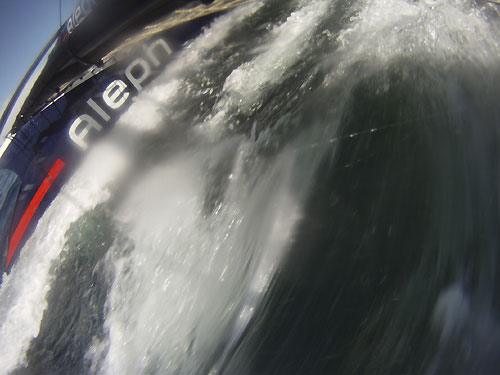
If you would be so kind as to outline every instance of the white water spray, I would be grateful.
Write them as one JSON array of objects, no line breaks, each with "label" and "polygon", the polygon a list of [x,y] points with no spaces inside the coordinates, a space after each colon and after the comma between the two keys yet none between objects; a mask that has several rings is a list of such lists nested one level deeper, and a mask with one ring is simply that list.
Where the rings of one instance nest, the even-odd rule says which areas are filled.
[{"label": "white water spray", "polygon": [[87,211],[109,198],[108,184],[124,172],[127,165],[127,159],[120,151],[109,144],[103,143],[93,149],[79,169],[63,188],[39,222],[37,228],[22,250],[22,254],[14,265],[9,275],[5,275],[0,290],[0,366],[0,373],[6,374],[25,362],[25,354],[31,339],[37,336],[44,311],[47,306],[46,296],[52,280],[52,266],[58,262],[65,243],[65,235],[71,224]]}]

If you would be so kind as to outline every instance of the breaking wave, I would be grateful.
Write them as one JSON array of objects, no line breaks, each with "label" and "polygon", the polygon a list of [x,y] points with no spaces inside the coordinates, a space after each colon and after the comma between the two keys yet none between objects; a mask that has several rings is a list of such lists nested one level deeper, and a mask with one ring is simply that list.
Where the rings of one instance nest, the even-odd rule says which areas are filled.
[{"label": "breaking wave", "polygon": [[499,10],[496,4],[477,1],[296,1],[272,0],[250,2],[217,19],[192,41],[135,100],[110,133],[96,145],[47,210],[0,289],[0,373],[11,374],[174,374],[473,373],[496,373],[500,368],[495,352],[499,342],[499,177],[500,73]]}]

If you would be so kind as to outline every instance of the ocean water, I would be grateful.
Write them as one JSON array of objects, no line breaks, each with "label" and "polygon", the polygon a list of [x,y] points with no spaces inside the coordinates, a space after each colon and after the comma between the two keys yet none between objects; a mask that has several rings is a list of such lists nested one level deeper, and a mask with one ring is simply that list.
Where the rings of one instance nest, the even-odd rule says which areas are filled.
[{"label": "ocean water", "polygon": [[494,374],[500,372],[500,282],[499,273],[500,177],[500,6],[482,1],[394,1],[265,0],[249,2],[218,18],[184,49],[138,97],[105,138],[95,145],[45,213],[12,270],[0,287],[0,374],[76,374],[228,374]]}]

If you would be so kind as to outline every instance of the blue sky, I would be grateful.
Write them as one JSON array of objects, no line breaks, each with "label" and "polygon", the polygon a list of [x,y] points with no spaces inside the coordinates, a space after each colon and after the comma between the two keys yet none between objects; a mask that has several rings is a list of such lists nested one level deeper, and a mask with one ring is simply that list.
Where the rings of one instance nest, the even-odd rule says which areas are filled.
[{"label": "blue sky", "polygon": [[[6,103],[29,67],[49,39],[59,27],[59,0],[0,0],[0,102],[0,116]],[[79,0],[61,0],[63,23],[69,17]]]}]

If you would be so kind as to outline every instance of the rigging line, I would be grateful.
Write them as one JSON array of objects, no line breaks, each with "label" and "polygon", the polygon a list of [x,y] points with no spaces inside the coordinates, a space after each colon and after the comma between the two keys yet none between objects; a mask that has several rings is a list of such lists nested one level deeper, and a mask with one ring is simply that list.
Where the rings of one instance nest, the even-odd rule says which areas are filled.
[{"label": "rigging line", "polygon": [[59,0],[59,25],[60,23],[59,28],[61,28],[62,24],[62,0]]}]

